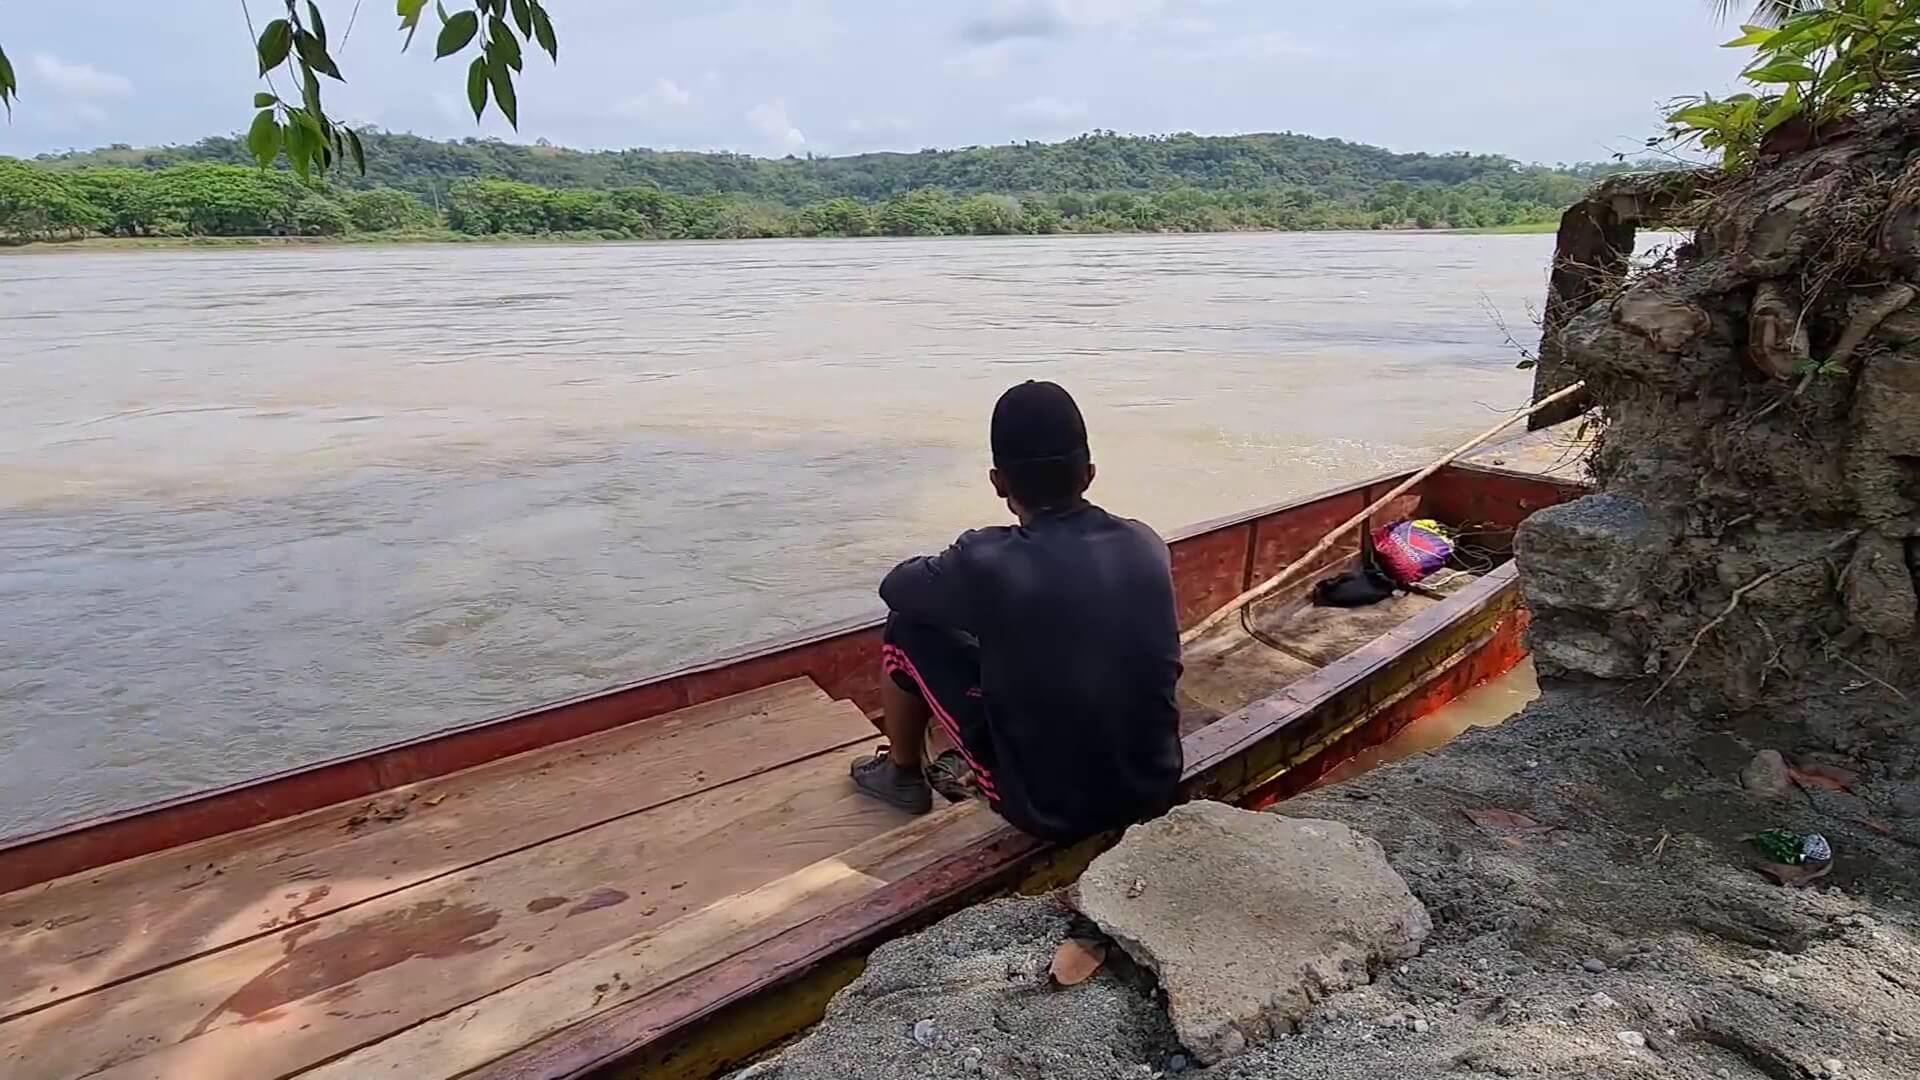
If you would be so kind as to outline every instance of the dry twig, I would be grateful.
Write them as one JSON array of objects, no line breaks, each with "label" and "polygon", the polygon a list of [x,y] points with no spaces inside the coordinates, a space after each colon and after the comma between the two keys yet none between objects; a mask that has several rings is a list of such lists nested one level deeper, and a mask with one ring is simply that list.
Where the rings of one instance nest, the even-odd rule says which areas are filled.
[{"label": "dry twig", "polygon": [[1643,705],[1650,704],[1664,692],[1681,673],[1697,651],[1706,636],[1733,614],[1745,597],[1757,589],[1789,572],[1823,560],[1829,552],[1836,550],[1857,539],[1862,531],[1857,529],[1848,532],[1826,545],[1817,553],[1799,561],[1764,573],[1735,590],[1725,608],[1697,632],[1673,669],[1644,701]]},{"label": "dry twig", "polygon": [[1851,660],[1844,657],[1836,657],[1844,664],[1872,682],[1886,689],[1903,701],[1908,700],[1907,695],[1899,689]]}]

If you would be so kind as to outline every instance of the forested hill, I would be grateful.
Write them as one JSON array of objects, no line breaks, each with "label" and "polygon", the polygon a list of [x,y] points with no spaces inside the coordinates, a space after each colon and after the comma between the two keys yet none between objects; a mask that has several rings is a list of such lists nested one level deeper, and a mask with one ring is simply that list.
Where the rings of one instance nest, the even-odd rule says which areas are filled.
[{"label": "forested hill", "polygon": [[[1592,177],[1590,171],[1526,167],[1497,155],[1400,153],[1356,143],[1291,134],[1124,136],[1104,131],[1053,144],[1037,142],[912,153],[872,153],[840,157],[765,159],[736,154],[633,150],[587,152],[476,139],[442,142],[407,134],[371,133],[366,136],[367,176],[333,178],[354,188],[388,187],[427,197],[444,196],[453,180],[482,178],[513,180],[554,188],[603,190],[649,186],[681,195],[731,194],[797,207],[843,196],[872,201],[929,186],[959,195],[1144,192],[1183,188],[1240,192],[1290,189],[1340,203],[1362,199],[1391,182],[1416,186],[1472,186],[1517,202],[1557,208],[1575,200]],[[123,146],[40,157],[40,163],[54,167],[111,165],[156,168],[190,162],[251,163],[237,138],[216,136],[188,146],[142,149]]]}]

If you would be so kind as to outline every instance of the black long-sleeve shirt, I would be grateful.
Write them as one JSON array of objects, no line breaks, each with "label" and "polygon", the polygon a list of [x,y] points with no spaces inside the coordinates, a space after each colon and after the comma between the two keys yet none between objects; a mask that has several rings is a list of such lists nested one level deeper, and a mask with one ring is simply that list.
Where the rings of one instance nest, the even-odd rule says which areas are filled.
[{"label": "black long-sleeve shirt", "polygon": [[982,696],[993,746],[994,776],[1004,814],[1026,830],[1055,839],[1075,838],[1149,817],[1173,805],[1183,765],[1175,690],[1182,668],[1168,546],[1151,528],[1085,503],[1040,515],[1028,525],[969,530],[941,554],[908,559],[888,574],[879,589],[882,598],[897,615],[971,634],[979,642]]}]

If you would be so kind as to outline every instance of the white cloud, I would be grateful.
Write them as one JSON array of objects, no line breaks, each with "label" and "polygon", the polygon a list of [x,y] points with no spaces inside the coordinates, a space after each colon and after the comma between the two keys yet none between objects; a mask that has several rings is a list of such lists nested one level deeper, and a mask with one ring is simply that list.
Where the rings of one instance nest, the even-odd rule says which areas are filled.
[{"label": "white cloud", "polygon": [[1083,116],[1088,110],[1083,103],[1067,101],[1052,97],[1044,96],[1021,102],[1010,107],[1007,113],[1015,118],[1057,123]]},{"label": "white cloud", "polygon": [[62,95],[73,98],[92,99],[129,96],[134,86],[126,77],[99,69],[88,63],[67,63],[52,54],[41,52],[32,57],[34,73],[46,84]]},{"label": "white cloud", "polygon": [[639,116],[688,106],[694,99],[692,92],[674,80],[662,77],[644,94],[628,96],[614,103],[612,110],[616,115],[629,116]]},{"label": "white cloud", "polygon": [[750,126],[781,152],[790,152],[804,145],[806,141],[804,134],[791,122],[784,99],[776,99],[755,105],[745,113],[745,118]]}]

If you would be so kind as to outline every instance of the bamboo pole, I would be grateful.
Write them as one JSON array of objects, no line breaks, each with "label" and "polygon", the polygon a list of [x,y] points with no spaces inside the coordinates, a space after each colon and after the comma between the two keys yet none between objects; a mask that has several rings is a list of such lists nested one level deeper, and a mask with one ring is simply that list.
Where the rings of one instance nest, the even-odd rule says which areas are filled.
[{"label": "bamboo pole", "polygon": [[1243,592],[1184,633],[1180,639],[1183,647],[1189,645],[1246,606],[1264,597],[1290,581],[1329,549],[1342,535],[1364,524],[1367,519],[1432,475],[1516,423],[1585,389],[1583,380],[1539,400],[1524,410],[1517,412],[1424,468],[1358,513],[1329,532],[1306,553],[1263,582]]}]

